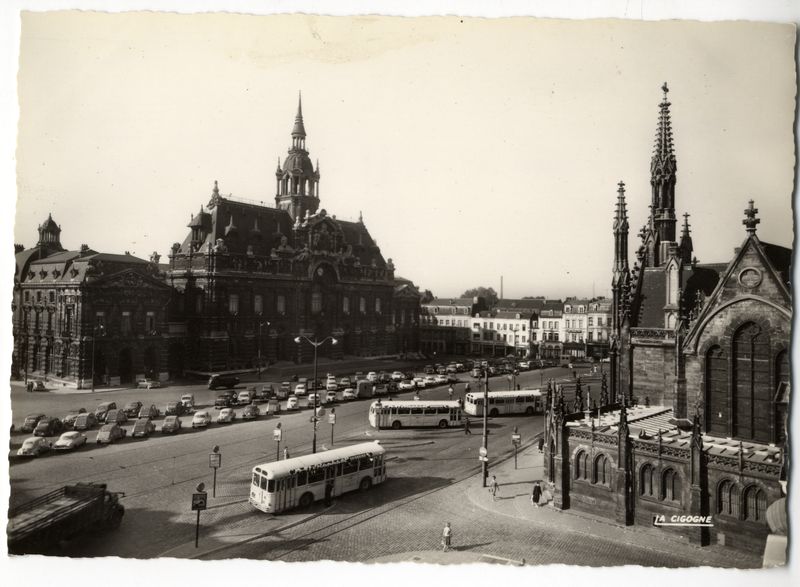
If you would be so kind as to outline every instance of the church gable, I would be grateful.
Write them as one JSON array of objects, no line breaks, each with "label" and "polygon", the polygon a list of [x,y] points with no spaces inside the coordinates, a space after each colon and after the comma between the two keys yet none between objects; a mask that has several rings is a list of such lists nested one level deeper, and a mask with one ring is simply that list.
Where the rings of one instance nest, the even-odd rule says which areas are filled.
[{"label": "church gable", "polygon": [[127,290],[135,289],[139,291],[143,291],[148,290],[154,292],[170,293],[171,289],[165,282],[136,270],[132,269],[127,269],[104,277],[94,282],[93,285],[106,289],[117,288]]}]

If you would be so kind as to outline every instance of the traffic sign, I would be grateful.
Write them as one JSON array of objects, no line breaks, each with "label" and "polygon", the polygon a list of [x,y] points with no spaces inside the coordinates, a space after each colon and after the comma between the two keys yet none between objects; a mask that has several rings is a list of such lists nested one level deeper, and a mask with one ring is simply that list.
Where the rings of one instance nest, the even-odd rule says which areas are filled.
[{"label": "traffic sign", "polygon": [[215,469],[221,467],[221,453],[213,453],[213,452],[209,454],[209,467]]},{"label": "traffic sign", "polygon": [[488,462],[488,457],[484,456],[479,456],[478,459],[483,462]]},{"label": "traffic sign", "polygon": [[326,413],[326,412],[325,408],[322,407],[318,407],[316,410],[316,416],[319,417],[323,417]]},{"label": "traffic sign", "polygon": [[519,434],[513,434],[511,435],[512,443],[515,444],[520,444],[521,440],[521,435]]},{"label": "traffic sign", "polygon": [[335,413],[331,412],[329,415],[328,420],[329,424],[334,425],[336,422],[336,417]]},{"label": "traffic sign", "polygon": [[282,437],[282,430],[279,428],[277,428],[273,430],[273,440],[277,442],[280,442]]},{"label": "traffic sign", "polygon": [[488,453],[486,448],[482,447],[480,447],[479,450],[479,455],[482,457],[486,457]]},{"label": "traffic sign", "polygon": [[196,510],[198,511],[207,509],[207,492],[200,492],[198,493],[193,493],[192,497],[192,501],[191,508],[194,512]]}]

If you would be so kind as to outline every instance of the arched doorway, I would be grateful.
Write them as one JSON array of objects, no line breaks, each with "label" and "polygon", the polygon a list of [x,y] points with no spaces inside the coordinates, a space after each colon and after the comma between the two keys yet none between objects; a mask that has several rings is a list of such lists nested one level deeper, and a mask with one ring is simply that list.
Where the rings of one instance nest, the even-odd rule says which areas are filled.
[{"label": "arched doorway", "polygon": [[170,378],[175,378],[183,376],[185,354],[185,349],[182,343],[178,342],[172,342],[168,349],[168,371]]},{"label": "arched doorway", "polygon": [[733,425],[733,437],[764,442],[770,442],[771,414],[770,401],[775,392],[770,389],[770,363],[768,335],[756,324],[748,323],[738,330],[733,340]]},{"label": "arched doorway", "polygon": [[125,348],[120,351],[119,356],[118,370],[121,384],[133,383],[133,368],[132,353],[130,348]]},{"label": "arched doorway", "polygon": [[143,357],[144,369],[145,378],[158,379],[159,369],[158,355],[154,347],[150,346],[145,349]]}]

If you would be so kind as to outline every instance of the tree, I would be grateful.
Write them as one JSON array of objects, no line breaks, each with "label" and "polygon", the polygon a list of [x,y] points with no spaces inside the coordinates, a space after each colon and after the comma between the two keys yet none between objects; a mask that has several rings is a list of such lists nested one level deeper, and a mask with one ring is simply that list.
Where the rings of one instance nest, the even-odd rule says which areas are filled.
[{"label": "tree", "polygon": [[435,297],[430,290],[426,289],[422,295],[421,298],[420,303],[422,304],[426,304],[432,301]]},{"label": "tree", "polygon": [[488,309],[496,305],[498,301],[498,297],[497,292],[492,288],[478,287],[476,288],[470,289],[464,292],[461,297],[467,298],[482,297],[484,298]]}]

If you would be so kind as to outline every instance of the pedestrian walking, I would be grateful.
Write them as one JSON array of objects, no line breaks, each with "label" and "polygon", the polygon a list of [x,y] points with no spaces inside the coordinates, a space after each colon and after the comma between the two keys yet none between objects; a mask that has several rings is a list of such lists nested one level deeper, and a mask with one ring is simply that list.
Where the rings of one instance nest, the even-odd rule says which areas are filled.
[{"label": "pedestrian walking", "polygon": [[290,458],[288,448],[284,448],[283,454],[283,458],[284,460],[288,460]]},{"label": "pedestrian walking", "polygon": [[464,388],[464,393],[465,395],[470,392],[470,386],[469,382],[466,382]]},{"label": "pedestrian walking", "polygon": [[470,429],[470,422],[469,417],[465,419],[464,427],[464,431],[465,435],[471,435],[472,433]]},{"label": "pedestrian walking", "polygon": [[33,389],[33,382],[31,381],[29,381],[26,386],[27,387],[27,391],[28,393],[32,393]]},{"label": "pedestrian walking", "polygon": [[531,496],[531,503],[537,507],[541,507],[540,506],[539,502],[542,495],[542,491],[541,486],[537,480],[533,486]]},{"label": "pedestrian walking", "polygon": [[454,399],[453,398],[454,390],[452,385],[451,384],[448,388],[448,395],[450,400]]},{"label": "pedestrian walking", "polygon": [[447,522],[444,527],[442,533],[442,537],[441,541],[442,547],[443,552],[447,552],[451,544],[451,537],[452,533],[451,529],[450,522]]},{"label": "pedestrian walking", "polygon": [[499,491],[499,485],[496,479],[496,475],[493,475],[491,479],[490,488],[490,492],[492,496],[492,499],[494,502]]},{"label": "pedestrian walking", "polygon": [[539,438],[538,443],[538,451],[539,453],[543,453],[544,438]]}]

